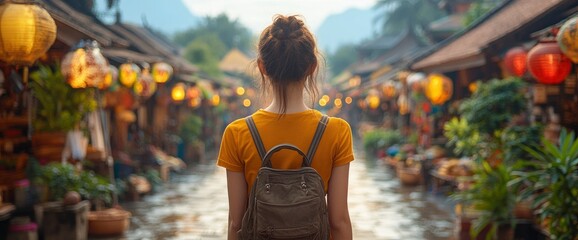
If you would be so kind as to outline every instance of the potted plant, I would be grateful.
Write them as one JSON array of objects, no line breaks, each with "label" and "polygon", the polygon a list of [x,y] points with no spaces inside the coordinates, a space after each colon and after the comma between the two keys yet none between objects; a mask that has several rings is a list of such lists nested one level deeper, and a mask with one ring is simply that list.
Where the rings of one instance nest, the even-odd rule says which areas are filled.
[{"label": "potted plant", "polygon": [[56,66],[53,70],[51,67],[42,65],[39,69],[30,75],[31,81],[30,86],[37,103],[34,108],[33,123],[34,132],[32,136],[32,143],[34,151],[34,155],[42,162],[51,161],[59,161],[62,157],[62,151],[66,142],[66,136],[67,132],[78,127],[85,114],[96,109],[97,104],[93,97],[93,89],[74,89],[66,83],[59,66]]},{"label": "potted plant", "polygon": [[202,118],[198,116],[193,114],[188,114],[185,118],[180,127],[179,132],[179,136],[183,141],[185,148],[185,154],[184,158],[187,162],[194,160],[202,160],[204,151],[204,144],[199,138],[202,132],[203,122]]},{"label": "potted plant", "polygon": [[[474,239],[483,232],[487,239],[494,239],[503,240],[513,239],[515,223],[514,208],[517,196],[515,191],[507,184],[514,178],[511,174],[514,168],[506,166],[502,164],[492,167],[488,162],[483,162],[480,167],[474,170],[474,180],[468,189],[452,194],[451,197],[459,202],[464,206],[469,206],[477,213],[472,222],[473,223],[469,233]],[[466,221],[469,219],[461,219]]]},{"label": "potted plant", "polygon": [[552,239],[576,239],[578,236],[578,142],[575,136],[574,132],[569,133],[564,128],[560,134],[558,143],[554,144],[542,137],[541,146],[525,146],[524,148],[533,158],[534,160],[526,163],[527,169],[524,171],[518,171],[514,174],[521,177],[511,182],[512,185],[522,184],[525,187],[522,193],[522,197],[533,199],[533,205],[541,220],[546,223],[547,229]]}]

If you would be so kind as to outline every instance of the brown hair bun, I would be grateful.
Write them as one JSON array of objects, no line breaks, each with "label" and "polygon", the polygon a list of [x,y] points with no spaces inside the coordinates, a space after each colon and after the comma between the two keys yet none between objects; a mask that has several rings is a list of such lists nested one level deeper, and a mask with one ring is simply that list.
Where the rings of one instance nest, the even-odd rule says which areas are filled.
[{"label": "brown hair bun", "polygon": [[303,36],[303,30],[304,22],[294,16],[290,16],[285,18],[281,17],[276,18],[271,28],[271,36],[277,39],[280,40],[294,39]]}]

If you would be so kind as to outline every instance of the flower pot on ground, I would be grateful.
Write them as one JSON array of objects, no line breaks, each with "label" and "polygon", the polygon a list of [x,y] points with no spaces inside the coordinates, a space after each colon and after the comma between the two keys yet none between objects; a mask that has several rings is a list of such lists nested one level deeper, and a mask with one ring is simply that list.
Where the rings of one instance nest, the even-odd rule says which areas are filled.
[{"label": "flower pot on ground", "polygon": [[88,213],[88,234],[92,236],[115,236],[123,234],[128,229],[130,225],[130,221],[131,213],[121,209],[111,208],[106,210],[96,211],[92,211]]},{"label": "flower pot on ground", "polygon": [[396,172],[401,184],[407,186],[415,186],[421,184],[423,181],[423,177],[421,173],[421,168],[420,163],[416,163],[412,158],[409,158],[404,161],[398,161],[396,168]]},{"label": "flower pot on ground", "polygon": [[487,162],[483,162],[474,172],[474,181],[469,188],[456,193],[452,194],[452,198],[466,205],[469,205],[480,214],[473,220],[473,224],[471,230],[471,237],[477,237],[485,228],[489,227],[488,234],[496,240],[498,235],[503,225],[515,227],[515,222],[514,209],[517,197],[516,193],[512,187],[508,184],[513,178],[512,173],[514,168],[505,166],[503,164],[493,167]]}]

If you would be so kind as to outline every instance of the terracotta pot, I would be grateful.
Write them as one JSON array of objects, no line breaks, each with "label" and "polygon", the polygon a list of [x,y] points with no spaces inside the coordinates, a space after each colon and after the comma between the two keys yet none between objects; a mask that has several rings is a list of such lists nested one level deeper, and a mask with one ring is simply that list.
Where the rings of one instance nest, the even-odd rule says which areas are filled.
[{"label": "terracotta pot", "polygon": [[117,209],[111,208],[113,209],[109,209],[101,211],[95,211],[89,212],[88,217],[88,234],[90,235],[107,236],[120,235],[128,229],[130,225],[130,221],[131,213],[125,210]]},{"label": "terracotta pot", "polygon": [[402,162],[397,163],[396,172],[402,185],[411,186],[413,186],[418,185],[422,183],[422,175],[420,169],[411,167],[404,167]]}]

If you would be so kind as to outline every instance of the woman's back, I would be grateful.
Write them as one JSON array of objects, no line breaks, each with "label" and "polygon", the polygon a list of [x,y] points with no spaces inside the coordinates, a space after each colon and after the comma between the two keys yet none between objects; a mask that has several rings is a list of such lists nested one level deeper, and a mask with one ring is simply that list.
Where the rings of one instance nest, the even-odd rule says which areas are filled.
[{"label": "woman's back", "polygon": [[[280,118],[278,114],[260,110],[252,115],[266,150],[270,149],[279,144],[292,144],[307,153],[316,128],[322,114],[314,109],[298,113],[286,114]],[[223,137],[223,147],[219,155],[218,164],[230,170],[244,171],[249,188],[253,185],[258,170],[261,166],[261,160],[244,119],[239,119],[229,125]],[[348,163],[354,159],[351,150],[351,135],[349,126],[344,120],[337,118],[330,118],[318,148],[313,158],[312,167],[316,169],[323,179],[326,192],[332,168]],[[281,151],[273,156],[272,164],[274,168],[285,169],[294,169],[301,167],[301,162],[294,160],[301,158],[293,151]]]}]

